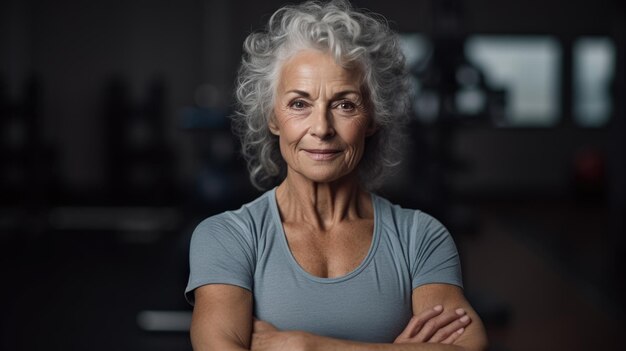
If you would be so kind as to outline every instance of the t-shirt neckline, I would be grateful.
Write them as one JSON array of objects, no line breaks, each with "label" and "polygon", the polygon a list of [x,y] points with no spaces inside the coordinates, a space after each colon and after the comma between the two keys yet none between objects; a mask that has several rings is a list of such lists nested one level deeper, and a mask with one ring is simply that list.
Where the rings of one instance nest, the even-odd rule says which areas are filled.
[{"label": "t-shirt neckline", "polygon": [[290,250],[282,222],[278,208],[276,196],[276,187],[267,192],[267,194],[272,214],[272,220],[275,224],[277,228],[277,234],[280,238],[280,244],[284,250],[290,265],[296,269],[301,275],[310,280],[315,282],[328,284],[333,283],[339,283],[353,278],[361,273],[368,265],[374,256],[378,246],[379,238],[379,231],[380,211],[378,202],[378,198],[374,193],[370,193],[373,208],[374,218],[374,224],[372,240],[370,247],[366,256],[356,268],[350,272],[340,277],[326,278],[313,275],[304,269],[297,261]]}]

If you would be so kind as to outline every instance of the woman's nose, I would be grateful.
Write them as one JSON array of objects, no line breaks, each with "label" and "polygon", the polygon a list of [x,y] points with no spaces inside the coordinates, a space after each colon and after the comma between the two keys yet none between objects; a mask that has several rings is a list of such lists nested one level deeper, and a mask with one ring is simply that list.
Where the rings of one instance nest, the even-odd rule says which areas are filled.
[{"label": "woman's nose", "polygon": [[316,110],[311,117],[311,125],[309,131],[310,134],[317,137],[321,139],[326,139],[330,137],[334,136],[335,132],[332,121],[332,116],[328,108],[321,108]]}]

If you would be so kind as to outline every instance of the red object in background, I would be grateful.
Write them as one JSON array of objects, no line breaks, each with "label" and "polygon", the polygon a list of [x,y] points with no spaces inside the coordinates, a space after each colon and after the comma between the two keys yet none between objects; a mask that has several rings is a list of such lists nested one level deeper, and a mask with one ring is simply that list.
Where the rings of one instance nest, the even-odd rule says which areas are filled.
[{"label": "red object in background", "polygon": [[585,148],[578,151],[574,156],[573,164],[574,178],[574,183],[577,193],[584,195],[588,195],[603,196],[606,188],[606,158],[603,152],[600,150],[592,148]]}]

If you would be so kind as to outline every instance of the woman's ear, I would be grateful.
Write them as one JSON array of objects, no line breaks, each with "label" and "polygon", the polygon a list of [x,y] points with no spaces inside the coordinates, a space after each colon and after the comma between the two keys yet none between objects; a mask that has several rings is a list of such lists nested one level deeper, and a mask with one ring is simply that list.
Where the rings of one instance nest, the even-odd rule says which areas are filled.
[{"label": "woman's ear", "polygon": [[370,122],[367,129],[366,128],[366,132],[365,136],[367,137],[371,136],[377,132],[379,128],[376,122],[374,121],[370,121]]},{"label": "woman's ear", "polygon": [[280,130],[277,125],[274,116],[271,116],[269,120],[268,125],[270,132],[275,135],[278,136],[280,135]]}]

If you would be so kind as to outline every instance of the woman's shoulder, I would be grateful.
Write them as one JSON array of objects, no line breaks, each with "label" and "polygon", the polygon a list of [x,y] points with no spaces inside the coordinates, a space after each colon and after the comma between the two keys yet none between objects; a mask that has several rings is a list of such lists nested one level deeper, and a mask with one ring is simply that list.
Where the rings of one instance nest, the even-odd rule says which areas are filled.
[{"label": "woman's shoulder", "polygon": [[433,217],[427,213],[419,209],[412,208],[408,208],[394,202],[378,194],[372,193],[373,200],[375,203],[375,208],[377,213],[385,218],[390,217],[394,219],[405,220],[414,220],[423,218],[425,219]]},{"label": "woman's shoulder", "polygon": [[198,235],[204,233],[222,233],[226,232],[239,233],[252,233],[271,213],[271,203],[273,190],[270,190],[253,200],[243,205],[237,209],[225,211],[208,217],[201,221],[196,227],[194,231],[194,235]]},{"label": "woman's shoulder", "polygon": [[393,202],[379,195],[373,194],[374,200],[376,203],[376,212],[382,224],[387,227],[397,228],[400,235],[409,235],[415,233],[427,234],[429,233],[436,232],[446,229],[441,222],[431,215],[419,209],[407,208]]}]

